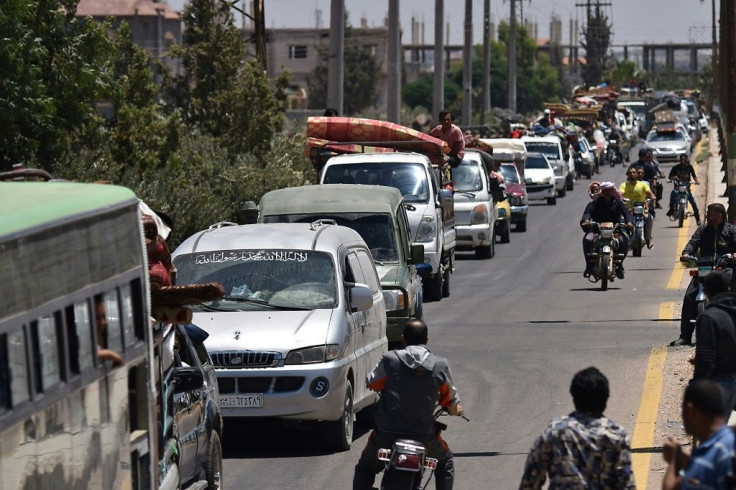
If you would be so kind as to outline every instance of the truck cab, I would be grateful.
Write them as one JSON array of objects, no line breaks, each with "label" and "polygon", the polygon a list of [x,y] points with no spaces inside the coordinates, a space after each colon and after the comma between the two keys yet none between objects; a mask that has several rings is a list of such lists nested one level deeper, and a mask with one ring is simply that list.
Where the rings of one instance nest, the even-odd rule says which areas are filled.
[{"label": "truck cab", "polygon": [[425,300],[437,300],[450,295],[450,275],[454,267],[456,239],[454,208],[452,193],[442,187],[443,173],[434,167],[426,155],[412,152],[393,152],[395,153],[341,155],[330,158],[321,169],[319,182],[323,184],[352,184],[379,185],[397,188],[402,194],[410,225],[412,243],[424,246],[424,262],[417,265],[417,270],[423,280]]}]

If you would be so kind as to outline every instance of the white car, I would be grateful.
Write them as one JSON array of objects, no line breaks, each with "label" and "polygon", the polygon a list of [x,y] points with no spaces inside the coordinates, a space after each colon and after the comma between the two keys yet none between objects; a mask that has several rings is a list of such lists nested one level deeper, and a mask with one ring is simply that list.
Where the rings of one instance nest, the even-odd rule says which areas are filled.
[{"label": "white car", "polygon": [[571,153],[567,147],[563,148],[562,139],[558,136],[552,135],[550,136],[524,136],[521,138],[528,152],[533,153],[540,153],[545,155],[549,161],[555,174],[555,188],[559,197],[564,197],[567,190],[573,190],[575,174],[574,162]]},{"label": "white car", "polygon": [[219,223],[186,239],[173,254],[178,284],[221,283],[225,290],[224,298],[194,306],[193,323],[209,333],[205,343],[215,367],[219,388],[220,406],[223,417],[264,417],[321,422],[323,442],[332,449],[347,450],[351,444],[355,412],[377,403],[378,395],[368,389],[364,379],[387,350],[385,301],[371,252],[359,234],[351,228],[335,225],[333,220],[318,220],[310,224],[292,223],[235,225]]},{"label": "white car", "polygon": [[527,195],[528,200],[546,200],[548,205],[556,205],[555,177],[555,172],[551,164],[545,155],[540,153],[528,153],[525,168],[525,179]]}]

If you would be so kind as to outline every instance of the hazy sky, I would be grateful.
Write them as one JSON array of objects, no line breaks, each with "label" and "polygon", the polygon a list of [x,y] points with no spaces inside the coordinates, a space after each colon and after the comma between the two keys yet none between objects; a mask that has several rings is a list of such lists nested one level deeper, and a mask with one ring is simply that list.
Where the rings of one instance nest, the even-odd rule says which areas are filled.
[{"label": "hazy sky", "polygon": [[[602,0],[613,5],[604,8],[613,26],[614,34],[613,44],[652,42],[689,42],[710,43],[712,38],[711,28],[712,0]],[[324,28],[329,26],[331,0],[265,0],[266,27],[315,27],[317,20],[316,10],[321,10],[321,24]],[[549,37],[550,16],[554,13],[561,17],[563,28],[563,43],[569,42],[569,19],[578,16],[582,28],[584,13],[583,9],[574,7],[576,3],[584,3],[585,0],[523,0],[524,18],[538,23],[538,37]],[[433,44],[434,0],[400,0],[399,8],[403,33],[402,40],[405,44],[411,41],[411,17],[425,22],[425,41]],[[369,26],[381,26],[388,10],[388,0],[345,0],[345,7],[349,14],[351,24],[359,26],[361,17],[366,17]],[[445,21],[450,23],[450,44],[461,44],[463,40],[464,11],[466,0],[445,0]],[[474,25],[473,30],[474,43],[482,43],[482,32],[483,0],[472,0]],[[497,24],[501,20],[509,18],[509,0],[491,0],[492,21]],[[169,4],[180,10],[186,0],[168,0]],[[718,1],[716,1],[716,23],[718,19]],[[521,7],[517,1],[517,16]],[[251,0],[242,0],[249,5]]]}]

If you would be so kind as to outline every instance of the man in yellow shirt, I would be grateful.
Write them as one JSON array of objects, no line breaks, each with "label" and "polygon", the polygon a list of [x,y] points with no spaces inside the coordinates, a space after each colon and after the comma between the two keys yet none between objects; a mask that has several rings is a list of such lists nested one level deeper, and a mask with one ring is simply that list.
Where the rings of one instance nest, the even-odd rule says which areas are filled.
[{"label": "man in yellow shirt", "polygon": [[[630,199],[627,204],[630,208],[634,202],[644,202],[649,198],[653,204],[655,201],[655,195],[651,190],[648,183],[639,179],[639,173],[636,168],[629,168],[627,171],[627,181],[620,185],[619,190],[624,198]],[[645,215],[644,230],[644,236],[648,249],[653,249],[652,234],[653,222],[654,218],[650,212]]]}]

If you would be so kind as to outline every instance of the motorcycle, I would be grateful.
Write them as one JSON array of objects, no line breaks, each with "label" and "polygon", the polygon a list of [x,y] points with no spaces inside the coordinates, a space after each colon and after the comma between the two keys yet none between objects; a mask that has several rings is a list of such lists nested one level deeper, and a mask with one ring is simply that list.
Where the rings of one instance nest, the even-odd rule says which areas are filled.
[{"label": "motorcycle", "polygon": [[[391,448],[378,448],[378,459],[386,464],[380,486],[380,490],[416,490],[427,487],[438,464],[438,459],[426,457],[426,449],[423,443],[409,439],[399,439],[394,442]],[[437,433],[447,429],[447,425],[436,420],[441,415],[446,414],[445,409],[439,408],[434,414]],[[427,470],[430,474],[422,487],[422,483]],[[464,416],[464,420],[469,420]]]},{"label": "motorcycle", "polygon": [[623,162],[622,156],[620,150],[620,143],[614,139],[610,139],[606,151],[606,157],[611,167],[613,167],[617,164],[622,164]]},{"label": "motorcycle", "polygon": [[644,229],[646,221],[649,215],[649,211],[648,207],[651,201],[649,198],[644,202],[638,201],[632,202],[628,199],[624,199],[625,203],[630,207],[634,220],[634,227],[630,246],[634,257],[641,257],[641,253],[646,243],[644,236]]},{"label": "motorcycle", "polygon": [[684,220],[693,213],[688,212],[688,203],[689,185],[694,183],[693,181],[677,180],[668,180],[668,182],[674,182],[677,195],[676,198],[676,208],[671,220],[678,220],[678,227],[683,228]]},{"label": "motorcycle", "polygon": [[601,290],[605,292],[608,288],[608,283],[614,281],[616,269],[622,264],[624,258],[624,254],[618,253],[620,233],[626,233],[620,229],[623,225],[610,222],[601,223],[591,222],[588,232],[594,233],[593,244],[593,251],[588,254],[588,262],[594,264],[593,272],[589,279],[593,283],[601,281]]},{"label": "motorcycle", "polygon": [[682,260],[690,267],[689,275],[695,279],[698,289],[696,300],[698,316],[702,314],[707,304],[707,298],[704,290],[703,283],[704,278],[713,270],[723,270],[728,268],[734,264],[734,254],[725,254],[715,259],[712,257],[690,257],[686,260]]}]

